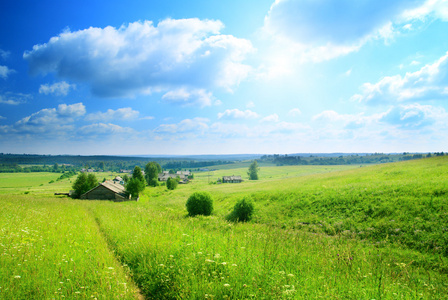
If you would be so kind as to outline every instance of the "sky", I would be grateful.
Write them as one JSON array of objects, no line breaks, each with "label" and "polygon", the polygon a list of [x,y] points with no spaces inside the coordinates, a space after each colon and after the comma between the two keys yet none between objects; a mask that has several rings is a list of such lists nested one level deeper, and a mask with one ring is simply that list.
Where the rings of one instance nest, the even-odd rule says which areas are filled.
[{"label": "sky", "polygon": [[99,155],[124,155],[263,154],[359,152],[439,152],[448,150],[448,0],[211,0],[91,1],[2,0],[0,6],[0,153]]}]

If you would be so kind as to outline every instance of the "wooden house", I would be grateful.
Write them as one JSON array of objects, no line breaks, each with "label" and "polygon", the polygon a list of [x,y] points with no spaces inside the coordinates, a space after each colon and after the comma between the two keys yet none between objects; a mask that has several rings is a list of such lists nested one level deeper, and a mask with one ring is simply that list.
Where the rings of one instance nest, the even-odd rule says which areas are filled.
[{"label": "wooden house", "polygon": [[114,183],[113,181],[105,181],[94,188],[81,195],[81,199],[96,200],[111,200],[119,202],[124,201],[130,201],[130,196],[126,192],[124,186],[118,183]]},{"label": "wooden house", "polygon": [[241,183],[243,181],[240,175],[236,176],[232,175],[234,176],[223,176],[222,179],[222,183]]}]

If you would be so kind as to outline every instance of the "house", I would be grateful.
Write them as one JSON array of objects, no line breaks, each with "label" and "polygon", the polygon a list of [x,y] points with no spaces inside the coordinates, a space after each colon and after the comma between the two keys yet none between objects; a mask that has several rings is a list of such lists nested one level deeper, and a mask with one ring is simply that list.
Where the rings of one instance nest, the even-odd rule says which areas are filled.
[{"label": "house", "polygon": [[118,183],[122,185],[126,184],[125,183],[123,179],[119,176],[116,176],[113,180],[114,183]]},{"label": "house", "polygon": [[163,173],[159,173],[158,176],[158,181],[167,181],[169,177],[174,179],[178,177],[180,178],[179,184],[187,183],[189,180],[188,181],[188,176],[184,174],[171,174],[167,171],[163,171]]},{"label": "house", "polygon": [[223,176],[222,181],[222,183],[241,183],[243,181],[240,175],[236,176],[232,175],[234,176]]},{"label": "house", "polygon": [[119,202],[124,201],[130,201],[130,196],[126,192],[124,186],[118,183],[114,183],[114,181],[106,181],[100,184],[94,188],[81,195],[81,199],[96,200],[111,200]]},{"label": "house", "polygon": [[182,175],[187,177],[191,175],[190,171],[178,171],[177,170],[176,175],[181,176],[182,176]]}]

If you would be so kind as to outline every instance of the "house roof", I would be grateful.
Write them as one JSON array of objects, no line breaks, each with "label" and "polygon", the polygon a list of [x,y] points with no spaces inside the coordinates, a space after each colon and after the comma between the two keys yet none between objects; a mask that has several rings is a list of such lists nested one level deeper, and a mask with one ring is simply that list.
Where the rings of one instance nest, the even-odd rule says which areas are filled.
[{"label": "house roof", "polygon": [[223,180],[242,180],[241,176],[239,175],[235,176],[235,175],[231,176],[223,176]]},{"label": "house roof", "polygon": [[121,196],[125,197],[126,195],[125,187],[122,185],[118,183],[114,183],[113,181],[107,181],[100,183],[95,187],[83,194],[83,195],[87,194],[93,190],[97,189],[98,187],[102,186]]},{"label": "house roof", "polygon": [[118,183],[114,183],[113,181],[106,181],[102,183],[100,183],[100,184],[116,193],[125,193],[125,187],[122,185]]}]

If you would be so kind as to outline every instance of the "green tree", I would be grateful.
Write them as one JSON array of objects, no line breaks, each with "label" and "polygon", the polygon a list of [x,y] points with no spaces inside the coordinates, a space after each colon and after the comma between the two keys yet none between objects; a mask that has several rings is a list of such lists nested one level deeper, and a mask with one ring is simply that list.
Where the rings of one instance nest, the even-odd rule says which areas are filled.
[{"label": "green tree", "polygon": [[144,190],[145,186],[145,185],[144,181],[139,180],[136,178],[132,177],[127,183],[126,186],[126,190],[133,198],[137,198],[142,191]]},{"label": "green tree", "polygon": [[178,181],[176,177],[176,179],[170,177],[170,179],[169,177],[166,183],[167,189],[172,190],[176,189],[178,185]]},{"label": "green tree", "polygon": [[132,178],[134,178],[141,181],[141,182],[145,183],[145,179],[144,178],[140,167],[139,166],[135,166],[134,170],[132,174]]},{"label": "green tree", "polygon": [[94,174],[89,174],[87,177],[87,174],[83,172],[84,173],[80,173],[72,186],[72,187],[74,191],[73,197],[76,198],[80,198],[81,195],[93,188],[98,184],[98,182]]},{"label": "green tree", "polygon": [[256,160],[254,160],[252,164],[250,166],[247,173],[249,175],[249,179],[252,180],[257,180],[259,179],[258,174],[259,169],[260,169]]},{"label": "green tree", "polygon": [[162,172],[162,169],[160,165],[156,162],[150,162],[146,164],[145,169],[145,178],[148,185],[153,187],[158,186],[158,174]]},{"label": "green tree", "polygon": [[127,174],[125,174],[122,178],[125,183],[127,183],[129,180],[129,178]]},{"label": "green tree", "polygon": [[89,190],[97,186],[98,184],[98,180],[94,174],[90,173],[87,177],[87,186],[89,187],[88,191]]},{"label": "green tree", "polygon": [[141,171],[141,169],[139,166],[135,166],[132,176],[132,178],[127,182],[126,187],[126,191],[134,197],[138,197],[141,192],[145,189],[146,183],[145,185],[145,180]]}]

